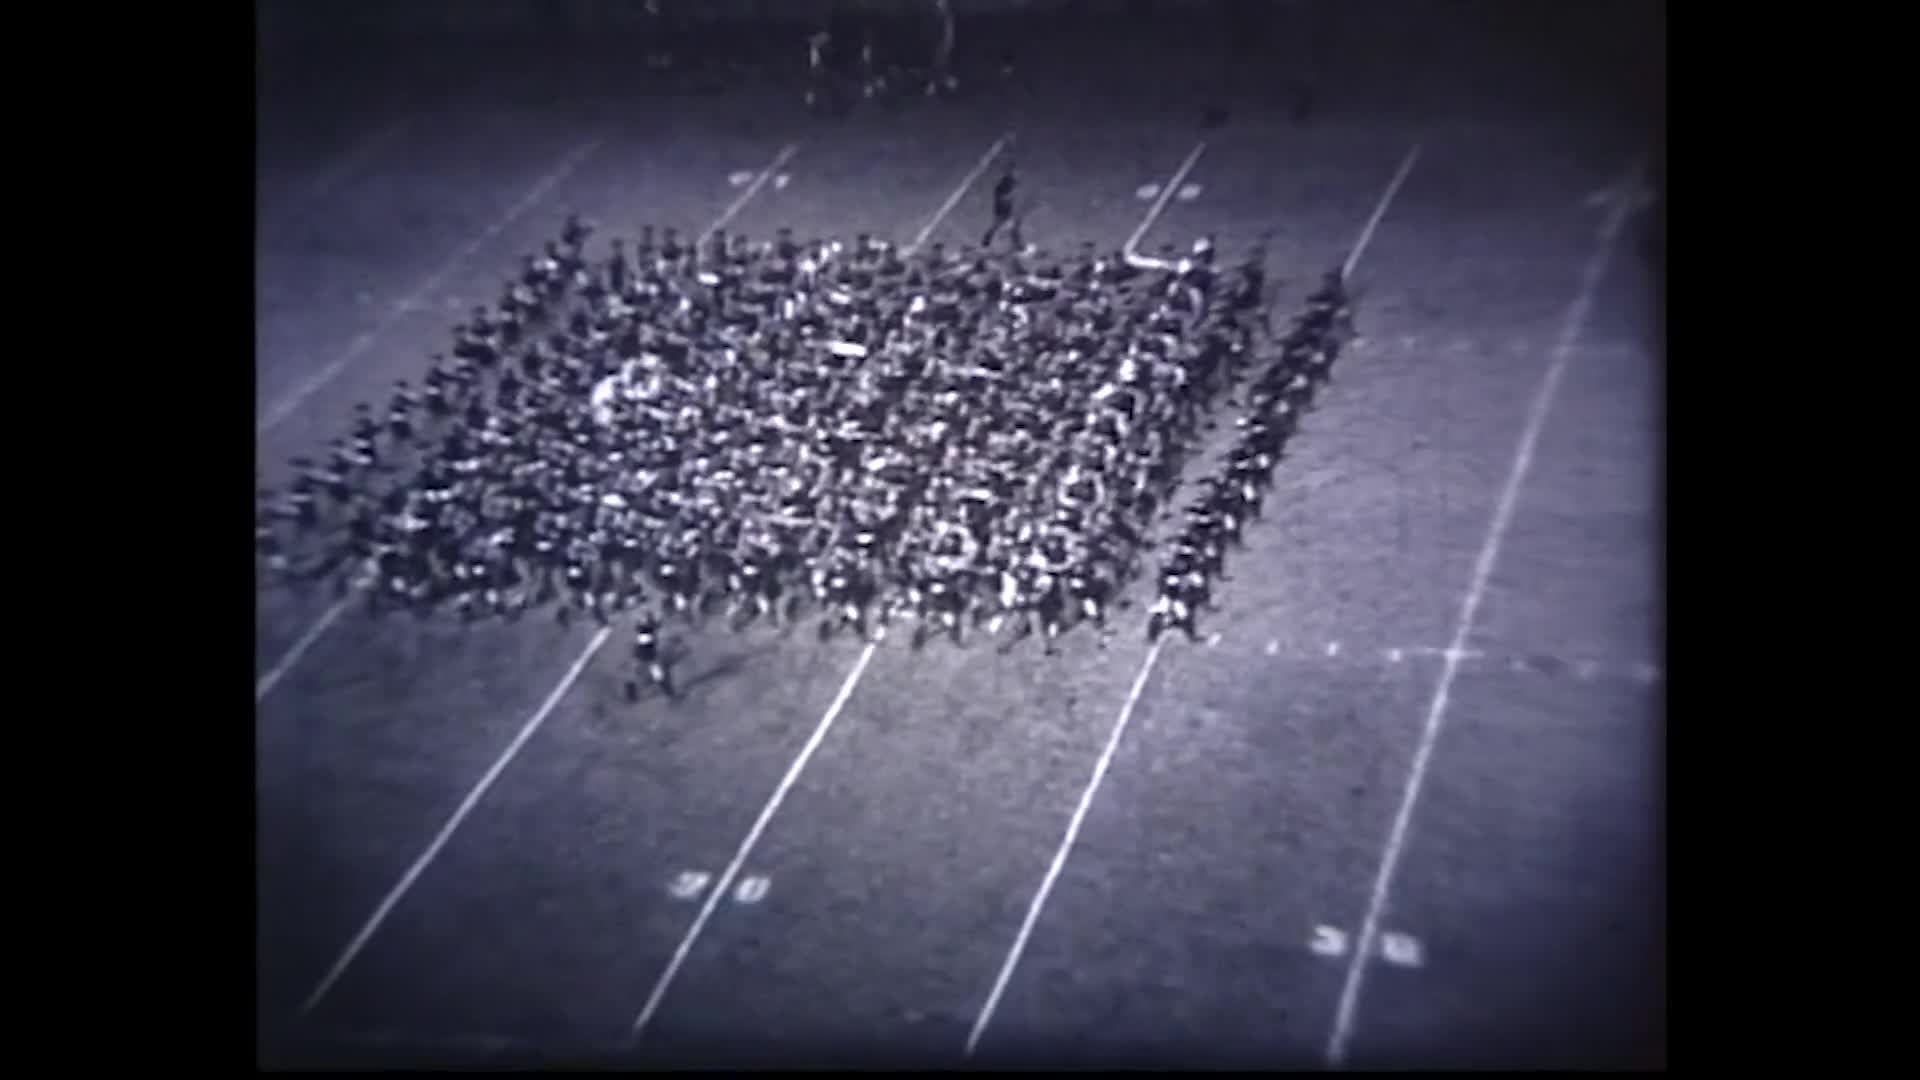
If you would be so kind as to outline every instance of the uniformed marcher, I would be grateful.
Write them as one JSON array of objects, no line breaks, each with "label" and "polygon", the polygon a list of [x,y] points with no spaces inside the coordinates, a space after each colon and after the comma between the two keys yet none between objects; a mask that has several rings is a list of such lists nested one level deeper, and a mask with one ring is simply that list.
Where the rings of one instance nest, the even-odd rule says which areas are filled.
[{"label": "uniformed marcher", "polygon": [[633,634],[632,657],[635,672],[626,684],[626,694],[629,701],[638,701],[642,684],[657,687],[669,699],[677,697],[670,668],[660,644],[661,627],[651,608],[643,608],[635,622]]},{"label": "uniformed marcher", "polygon": [[996,183],[992,195],[992,210],[993,218],[981,241],[981,247],[990,247],[1002,228],[1008,228],[1014,251],[1018,251],[1023,247],[1015,204],[1017,181],[1013,165],[1009,163]]}]

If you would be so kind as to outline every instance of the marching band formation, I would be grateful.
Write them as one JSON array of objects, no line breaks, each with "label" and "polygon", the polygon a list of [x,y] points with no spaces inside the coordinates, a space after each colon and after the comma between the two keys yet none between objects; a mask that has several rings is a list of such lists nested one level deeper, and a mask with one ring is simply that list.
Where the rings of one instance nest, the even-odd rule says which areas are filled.
[{"label": "marching band formation", "polygon": [[[512,619],[550,605],[557,619],[632,620],[635,697],[646,684],[674,694],[664,623],[677,619],[789,625],[811,616],[822,638],[847,630],[871,638],[906,626],[916,649],[935,637],[1039,633],[1049,654],[1064,631],[1086,623],[1106,634],[1123,592],[1159,546],[1158,595],[1147,616],[1149,637],[1174,627],[1194,636],[1230,549],[1259,513],[1276,464],[1352,329],[1342,279],[1329,274],[1285,332],[1269,332],[1262,250],[1223,268],[1208,237],[1155,270],[1089,244],[1062,258],[1017,245],[905,251],[862,234],[845,243],[779,234],[760,243],[719,231],[693,241],[648,227],[589,259],[590,226],[570,216],[559,236],[527,259],[496,305],[475,309],[419,381],[398,381],[383,409],[360,404],[350,428],[317,459],[295,458],[292,484],[264,495],[256,545],[272,577],[295,586],[364,591],[369,611]],[[1185,509],[1176,506],[1187,464],[1233,435]],[[1214,412],[1223,402],[1239,414],[1223,429]]]}]

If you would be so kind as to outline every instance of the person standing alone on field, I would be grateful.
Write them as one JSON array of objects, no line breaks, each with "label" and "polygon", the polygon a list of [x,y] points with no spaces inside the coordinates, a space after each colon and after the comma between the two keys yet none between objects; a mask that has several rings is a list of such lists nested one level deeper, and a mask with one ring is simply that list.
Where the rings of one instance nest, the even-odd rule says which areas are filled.
[{"label": "person standing alone on field", "polygon": [[1003,227],[1008,227],[1014,250],[1018,251],[1023,247],[1020,224],[1015,212],[1015,197],[1017,189],[1017,181],[1013,163],[1009,162],[1003,174],[996,183],[993,192],[993,220],[983,237],[982,246],[990,248],[995,238]]},{"label": "person standing alone on field", "polygon": [[828,65],[828,50],[832,39],[829,31],[823,29],[810,34],[807,39],[808,51],[808,88],[805,95],[805,103],[809,109],[819,110],[830,106],[831,83]]},{"label": "person standing alone on field", "polygon": [[642,685],[650,685],[657,688],[670,700],[678,696],[672,677],[671,667],[662,652],[659,639],[661,623],[650,607],[643,607],[635,624],[632,654],[635,674],[624,684],[628,702],[638,702]]},{"label": "person standing alone on field", "polygon": [[950,93],[958,87],[958,81],[952,72],[952,58],[955,36],[955,22],[950,0],[935,0],[936,12],[939,25],[939,34],[935,47],[929,80],[926,91],[929,96]]}]

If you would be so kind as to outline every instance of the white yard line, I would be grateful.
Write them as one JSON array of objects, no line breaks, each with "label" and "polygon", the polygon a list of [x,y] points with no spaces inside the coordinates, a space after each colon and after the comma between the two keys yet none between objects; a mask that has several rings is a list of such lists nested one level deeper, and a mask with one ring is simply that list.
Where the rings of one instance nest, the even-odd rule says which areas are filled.
[{"label": "white yard line", "polygon": [[1048,898],[1069,857],[1087,815],[1140,699],[1167,638],[1162,637],[1150,648],[1119,713],[1112,731],[1070,819],[1064,836],[1029,906],[1015,939],[998,972],[987,998],[970,1031],[965,1047],[968,1058],[974,1054],[1017,967]]},{"label": "white yard line", "polygon": [[539,729],[611,635],[611,628],[602,628],[597,632],[566,673],[515,737],[474,786],[428,845],[386,895],[301,1006],[301,1015],[309,1014],[332,989],[396,907],[447,844],[460,826],[525,745]]},{"label": "white yard line", "polygon": [[730,891],[733,883],[783,802],[842,711],[877,649],[877,643],[869,643],[863,649],[857,661],[806,743],[796,757],[751,827],[732,859],[708,889],[707,898],[675,950],[629,1030],[629,1043],[637,1042],[658,1010],[673,982],[714,913]]},{"label": "white yard line", "polygon": [[[326,610],[316,621],[256,683],[256,705],[268,695],[341,615],[355,594],[351,592]],[[789,144],[783,148],[742,193],[700,234],[696,243],[703,242],[732,220],[798,150],[797,144]],[[410,298],[402,306],[414,301]]]},{"label": "white yard line", "polygon": [[410,312],[426,303],[445,280],[479,250],[541,201],[557,185],[600,148],[600,140],[594,139],[580,144],[566,154],[555,168],[543,176],[507,212],[459,250],[444,264],[425,279],[408,295],[393,305],[373,328],[356,336],[346,350],[269,407],[256,425],[256,437],[264,436],[293,414],[312,396],[342,374],[347,367],[373,347],[379,337]]},{"label": "white yard line", "polygon": [[[300,1015],[307,1016],[332,989],[390,915],[521,750],[545,722],[611,636],[611,628],[601,628],[594,636],[526,724],[470,791],[430,843],[387,894],[302,1005]],[[798,148],[790,144],[776,157],[751,188],[700,234],[702,238],[710,236],[741,210],[774,171]],[[317,638],[338,616],[338,611],[330,610],[307,636]],[[856,672],[856,678],[872,651],[870,646]],[[851,691],[851,681],[842,693]],[[283,666],[291,668],[291,663],[283,660]]]},{"label": "white yard line", "polygon": [[265,231],[276,232],[285,229],[294,217],[309,211],[335,187],[364,166],[368,160],[407,129],[412,118],[403,116],[362,140],[330,166],[317,174],[291,199],[267,213],[263,225]]},{"label": "white yard line", "polygon": [[1207,143],[1203,141],[1196,145],[1171,178],[1163,187],[1154,203],[1139,225],[1123,247],[1123,256],[1131,265],[1146,269],[1171,269],[1174,265],[1162,260],[1138,254],[1137,247],[1163,212],[1174,195],[1207,148]]},{"label": "white yard line", "polygon": [[[1327,1065],[1338,1068],[1345,1063],[1367,970],[1422,787],[1446,718],[1451,689],[1474,627],[1476,617],[1554,398],[1617,245],[1624,224],[1635,208],[1631,199],[1618,199],[1601,228],[1596,250],[1586,266],[1578,292],[1568,310],[1550,362],[1534,398],[1484,542],[1476,560],[1429,707],[1399,805],[1384,846],[1358,939],[1351,953],[1334,1021],[1324,1053]],[[1642,166],[1636,166],[1621,191],[1636,190]]]},{"label": "white yard line", "polygon": [[262,702],[346,610],[350,603],[361,590],[353,587],[325,611],[293,644],[286,652],[256,683],[256,706]]},{"label": "white yard line", "polygon": [[1370,243],[1381,221],[1417,162],[1422,150],[1421,144],[1417,143],[1410,148],[1363,228],[1341,269],[1342,279],[1349,279]]},{"label": "white yard line", "polygon": [[[975,1053],[1019,964],[1030,937],[1055,884],[1075,844],[1081,828],[1159,656],[1164,636],[1149,650],[1120,711],[1108,741],[1081,796],[1061,842],[1040,885],[966,1042],[965,1053],[969,1058]],[[1369,243],[1374,229],[1397,194],[1420,148],[1416,143],[1382,195],[1357,247]],[[1164,192],[1126,247],[1129,254],[1163,208],[1166,201]],[[1177,187],[1205,147],[1204,142],[1194,149],[1168,186],[1169,190]]]},{"label": "white yard line", "polygon": [[996,140],[967,174],[904,250],[903,254],[910,255],[923,246],[931,235],[952,211],[980,176],[1014,138],[1014,134],[1009,132]]}]

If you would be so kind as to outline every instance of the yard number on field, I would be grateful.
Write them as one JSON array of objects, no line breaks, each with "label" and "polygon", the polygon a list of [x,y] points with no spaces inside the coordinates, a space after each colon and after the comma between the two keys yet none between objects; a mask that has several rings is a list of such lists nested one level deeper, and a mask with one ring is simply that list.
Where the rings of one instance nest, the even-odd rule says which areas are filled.
[{"label": "yard number on field", "polygon": [[1381,944],[1382,955],[1389,963],[1405,967],[1421,967],[1424,959],[1422,944],[1418,940],[1410,935],[1390,932],[1382,935]]},{"label": "yard number on field", "polygon": [[[706,871],[685,870],[675,875],[668,884],[668,892],[675,900],[688,901],[700,897],[712,882],[713,876]],[[735,901],[742,904],[755,904],[764,899],[770,888],[770,879],[763,875],[753,875],[741,879],[732,892]]]},{"label": "yard number on field", "polygon": [[1322,925],[1316,927],[1310,947],[1317,955],[1332,957],[1344,956],[1348,946],[1346,932],[1338,928]]},{"label": "yard number on field", "polygon": [[[1197,199],[1203,190],[1200,184],[1191,182],[1183,185],[1174,193],[1174,197],[1183,202],[1191,202]],[[1163,189],[1159,184],[1150,182],[1142,185],[1136,189],[1136,198],[1141,201],[1151,201],[1159,196]]]},{"label": "yard number on field", "polygon": [[[727,182],[730,187],[737,188],[745,187],[753,182],[757,174],[750,170],[737,170],[728,175]],[[791,181],[790,173],[776,173],[772,178],[772,185],[775,190],[784,190]]]},{"label": "yard number on field", "polygon": [[[1398,932],[1386,932],[1380,935],[1379,948],[1380,954],[1387,962],[1396,966],[1416,968],[1424,966],[1424,950],[1420,941],[1411,935]],[[1315,927],[1308,947],[1317,955],[1328,957],[1343,957],[1351,946],[1348,932],[1336,927],[1321,925]]]},{"label": "yard number on field", "polygon": [[676,875],[669,885],[670,895],[679,900],[689,900],[699,897],[711,880],[711,875],[701,871],[683,871]]}]

